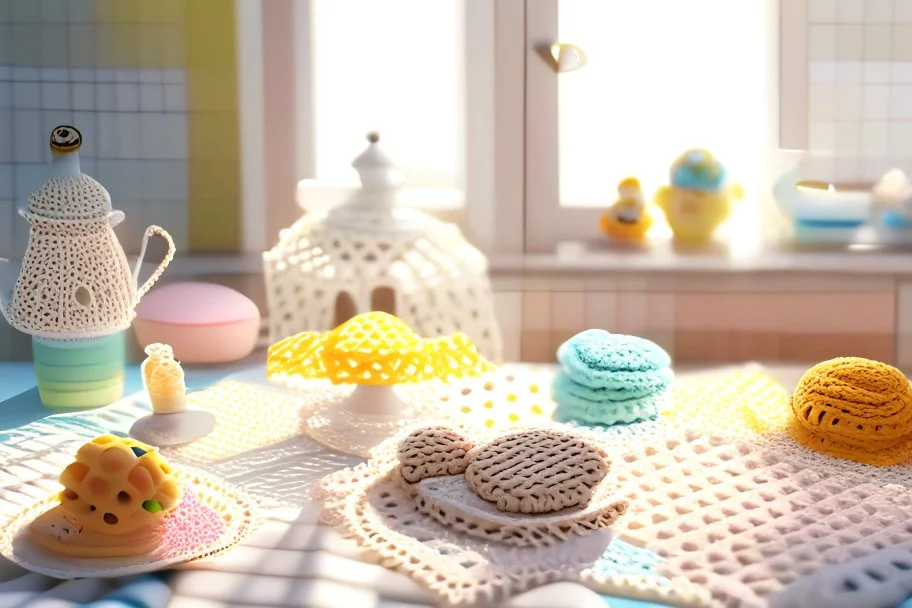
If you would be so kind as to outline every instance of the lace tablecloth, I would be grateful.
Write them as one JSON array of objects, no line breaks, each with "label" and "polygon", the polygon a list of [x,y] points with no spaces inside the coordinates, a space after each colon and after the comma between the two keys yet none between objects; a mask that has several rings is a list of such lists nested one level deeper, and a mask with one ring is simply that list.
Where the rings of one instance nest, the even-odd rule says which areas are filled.
[{"label": "lace tablecloth", "polygon": [[[206,470],[240,486],[262,501],[267,521],[240,547],[215,559],[191,564],[170,579],[168,587],[154,576],[131,579],[126,587],[112,586],[111,582],[85,580],[62,583],[27,573],[4,560],[0,561],[0,607],[44,608],[81,605],[128,606],[137,593],[150,608],[267,607],[287,606],[416,608],[435,604],[435,598],[405,576],[381,567],[333,530],[317,524],[317,508],[308,495],[310,486],[329,472],[360,462],[357,458],[332,452],[299,435],[290,420],[300,406],[300,400],[286,401],[265,384],[261,367],[232,376],[207,392],[207,399],[226,399],[250,390],[249,399],[261,394],[275,400],[273,422],[235,416],[208,440],[168,454],[170,460],[204,466]],[[22,506],[56,489],[56,474],[71,459],[72,447],[102,432],[126,432],[136,418],[148,413],[150,406],[137,396],[103,409],[76,414],[51,416],[25,426],[0,432],[0,516],[17,512]],[[556,583],[512,599],[509,605],[546,608],[604,606],[607,599],[575,583]],[[609,597],[611,608],[644,608],[655,604]],[[631,560],[630,567],[642,569],[648,558]],[[219,432],[239,435],[223,443]],[[0,401],[0,428],[4,428],[3,405]],[[109,603],[89,604],[103,596]]]}]

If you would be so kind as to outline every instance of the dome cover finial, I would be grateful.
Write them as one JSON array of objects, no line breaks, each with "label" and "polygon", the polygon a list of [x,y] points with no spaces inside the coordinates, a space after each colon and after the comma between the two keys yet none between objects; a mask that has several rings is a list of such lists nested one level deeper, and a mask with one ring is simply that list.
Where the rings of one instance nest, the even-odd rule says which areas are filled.
[{"label": "dome cover finial", "polygon": [[394,188],[402,184],[404,178],[393,161],[380,147],[378,143],[380,136],[376,131],[372,131],[367,134],[368,146],[352,163],[352,167],[358,171],[362,187],[366,189],[377,189],[382,190]]}]

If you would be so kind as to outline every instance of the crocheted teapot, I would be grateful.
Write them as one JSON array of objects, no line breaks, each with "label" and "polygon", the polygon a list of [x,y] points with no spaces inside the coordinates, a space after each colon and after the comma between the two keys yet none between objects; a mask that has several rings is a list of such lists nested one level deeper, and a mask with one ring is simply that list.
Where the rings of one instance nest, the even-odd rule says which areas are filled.
[{"label": "crocheted teapot", "polygon": [[[145,232],[135,269],[131,271],[126,255],[113,230],[125,218],[122,211],[112,209],[110,195],[100,183],[80,170],[78,151],[82,143],[81,133],[72,126],[58,126],[52,131],[49,141],[53,159],[51,166],[52,177],[28,199],[27,208],[18,211],[30,224],[29,242],[8,305],[0,295],[0,310],[13,328],[38,338],[61,340],[88,339],[112,334],[129,328],[139,301],[158,279],[173,257],[175,249],[171,236],[159,226],[149,226]],[[149,238],[157,234],[167,242],[169,252],[143,286],[138,286],[138,276]],[[2,288],[3,295],[10,292]]]}]

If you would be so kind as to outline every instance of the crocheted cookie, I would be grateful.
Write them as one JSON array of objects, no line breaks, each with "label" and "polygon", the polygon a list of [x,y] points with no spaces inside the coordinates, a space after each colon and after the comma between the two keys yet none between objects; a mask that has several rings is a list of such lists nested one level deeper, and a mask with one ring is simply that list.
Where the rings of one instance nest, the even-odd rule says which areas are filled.
[{"label": "crocheted cookie", "polygon": [[645,397],[619,401],[595,401],[587,400],[569,392],[560,391],[556,382],[554,390],[555,401],[559,404],[554,413],[555,420],[562,422],[572,421],[587,425],[610,426],[621,424],[629,424],[656,419],[671,401],[671,390],[664,390]]},{"label": "crocheted cookie", "polygon": [[465,478],[470,488],[481,498],[496,505],[499,510],[511,513],[533,514],[552,513],[571,507],[585,507],[591,498],[593,490],[606,476],[609,468],[605,452],[580,438],[556,431],[540,429],[506,435],[468,452]]},{"label": "crocheted cookie", "polygon": [[472,443],[458,433],[445,427],[428,427],[416,431],[407,436],[398,446],[399,473],[404,480],[410,483],[415,483],[425,478],[459,474],[464,472],[467,466],[466,455],[473,447]]},{"label": "crocheted cookie", "polygon": [[667,387],[674,377],[670,369],[671,359],[667,352],[651,341],[634,336],[615,334],[599,329],[590,329],[577,334],[558,347],[557,357],[566,373],[576,382],[588,387],[643,391],[633,396],[642,396]]},{"label": "crocheted cookie", "polygon": [[796,439],[809,447],[830,455],[868,464],[886,466],[901,463],[912,457],[912,387],[902,371],[883,363],[856,357],[846,357],[822,362],[809,369],[801,379],[790,401],[794,419],[790,429]]}]

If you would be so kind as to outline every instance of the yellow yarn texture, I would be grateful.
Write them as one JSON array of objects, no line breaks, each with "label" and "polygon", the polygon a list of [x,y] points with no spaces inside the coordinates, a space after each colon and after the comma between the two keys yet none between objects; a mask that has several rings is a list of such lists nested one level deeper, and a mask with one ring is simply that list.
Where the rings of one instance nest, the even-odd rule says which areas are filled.
[{"label": "yellow yarn texture", "polygon": [[904,374],[892,366],[865,358],[847,357],[822,362],[809,369],[801,379],[790,402],[794,417],[790,426],[791,436],[806,446],[829,455],[871,465],[888,466],[906,462],[912,455],[912,387]]},{"label": "yellow yarn texture", "polygon": [[682,429],[702,430],[732,440],[745,440],[782,431],[788,426],[791,415],[788,405],[789,395],[785,388],[768,372],[758,366],[751,365],[681,379],[673,385],[671,405],[661,414],[667,424]]},{"label": "yellow yarn texture", "polygon": [[272,378],[327,379],[336,384],[392,385],[475,376],[493,370],[493,366],[479,354],[471,340],[461,333],[435,338],[421,338],[399,318],[384,312],[370,312],[356,316],[328,332],[303,332],[275,343],[268,349],[267,376]]}]

